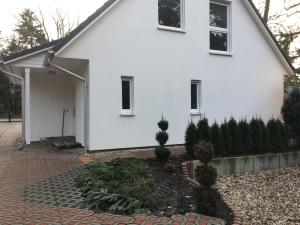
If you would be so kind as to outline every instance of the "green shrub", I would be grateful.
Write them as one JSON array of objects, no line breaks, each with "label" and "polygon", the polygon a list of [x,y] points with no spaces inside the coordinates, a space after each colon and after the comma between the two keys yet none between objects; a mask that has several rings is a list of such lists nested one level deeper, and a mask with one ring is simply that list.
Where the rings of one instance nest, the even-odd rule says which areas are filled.
[{"label": "green shrub", "polygon": [[262,151],[263,147],[263,137],[261,125],[258,118],[253,118],[250,123],[251,135],[253,143],[252,148],[252,149],[251,153],[255,154],[259,154]]},{"label": "green shrub", "polygon": [[285,101],[281,111],[285,125],[289,130],[293,138],[296,139],[297,145],[299,145],[300,143],[300,91],[296,88],[289,96],[286,101]]},{"label": "green shrub", "polygon": [[161,130],[156,135],[156,139],[160,146],[155,149],[155,154],[158,159],[162,162],[166,162],[170,156],[171,153],[169,149],[164,146],[167,142],[169,138],[169,136],[167,132],[166,132],[169,126],[168,121],[163,118],[162,118],[160,122],[158,122],[158,126]]},{"label": "green shrub", "polygon": [[195,188],[193,192],[193,199],[195,200],[197,211],[201,214],[213,217],[216,217],[217,215],[217,203],[219,202],[223,202],[222,198],[217,189],[216,188],[198,187],[199,188]]},{"label": "green shrub", "polygon": [[277,120],[275,119],[271,119],[270,121],[269,119],[267,126],[269,133],[270,137],[271,147],[272,152],[276,152],[275,153],[279,152],[283,150],[283,144],[282,140],[281,131]]},{"label": "green shrub", "polygon": [[232,142],[231,133],[229,132],[228,125],[227,121],[225,120],[223,124],[221,124],[220,128],[223,135],[224,145],[225,149],[224,147],[227,156],[233,155],[232,154],[232,148],[231,144]]},{"label": "green shrub", "polygon": [[211,166],[205,164],[201,166],[198,166],[196,169],[196,175],[195,177],[196,179],[202,186],[207,187],[211,187],[215,185],[217,177],[217,172],[215,168]]},{"label": "green shrub", "polygon": [[281,120],[278,119],[277,121],[279,129],[280,129],[281,133],[282,142],[283,146],[283,151],[286,151],[289,147],[289,137],[288,130]]},{"label": "green shrub", "polygon": [[168,133],[167,133],[164,131],[159,131],[156,135],[156,139],[160,146],[164,146],[167,142],[169,138]]},{"label": "green shrub", "polygon": [[190,122],[186,130],[185,135],[185,147],[187,151],[188,155],[194,157],[194,145],[198,143],[197,132],[197,128],[193,122]]},{"label": "green shrub", "polygon": [[77,183],[82,193],[85,198],[84,203],[89,209],[108,211],[115,213],[126,214],[135,214],[149,211],[155,205],[152,194],[154,189],[154,182],[147,168],[141,160],[132,158],[130,159],[117,159],[109,163],[97,162],[86,166],[87,172],[80,177]]},{"label": "green shrub", "polygon": [[200,120],[197,125],[198,141],[201,141],[210,142],[210,128],[208,122],[209,121],[205,118],[204,118]]},{"label": "green shrub", "polygon": [[202,141],[198,144],[195,145],[194,150],[195,158],[205,164],[205,165],[213,159],[214,155],[214,149],[212,144],[211,143],[207,143]]},{"label": "green shrub", "polygon": [[240,153],[243,154],[249,154],[251,151],[253,143],[252,140],[251,134],[251,130],[248,121],[244,119],[243,119],[239,122],[238,127],[240,133],[241,141],[241,149]]},{"label": "green shrub", "polygon": [[155,148],[155,154],[158,159],[162,162],[166,162],[169,158],[171,153],[169,149],[165,147],[159,146]]},{"label": "green shrub", "polygon": [[168,121],[163,118],[162,119],[162,120],[158,122],[158,127],[163,131],[167,131],[169,127],[169,125]]},{"label": "green shrub", "polygon": [[232,151],[231,149],[232,154],[237,155],[241,153],[241,137],[239,132],[238,125],[236,121],[232,116],[231,118],[228,122],[228,131],[230,134],[231,138],[231,142],[230,147],[231,145]]},{"label": "green shrub", "polygon": [[261,125],[262,137],[263,141],[262,142],[262,148],[260,152],[261,153],[267,153],[271,151],[271,145],[270,141],[269,132],[263,120],[261,119],[259,119],[260,127]]},{"label": "green shrub", "polygon": [[223,156],[225,155],[225,151],[223,135],[219,126],[216,121],[211,127],[211,143],[212,143],[214,147],[216,157],[217,156]]}]

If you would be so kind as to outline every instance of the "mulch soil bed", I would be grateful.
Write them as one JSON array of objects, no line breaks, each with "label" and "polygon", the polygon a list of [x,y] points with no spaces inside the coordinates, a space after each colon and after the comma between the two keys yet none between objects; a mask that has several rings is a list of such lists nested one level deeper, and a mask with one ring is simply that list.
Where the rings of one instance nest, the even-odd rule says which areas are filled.
[{"label": "mulch soil bed", "polygon": [[[193,188],[189,182],[184,178],[183,173],[181,168],[181,164],[186,161],[191,160],[185,156],[180,158],[171,158],[167,164],[163,165],[156,159],[148,159],[144,161],[149,167],[155,181],[155,189],[154,193],[156,204],[156,209],[153,210],[152,214],[159,216],[165,216],[169,217],[176,214],[184,214],[190,212],[200,213],[196,211],[195,204],[192,197],[193,195]],[[228,224],[232,224],[232,216],[230,215],[230,211],[223,201],[218,203],[217,214],[215,217],[222,219]]]}]

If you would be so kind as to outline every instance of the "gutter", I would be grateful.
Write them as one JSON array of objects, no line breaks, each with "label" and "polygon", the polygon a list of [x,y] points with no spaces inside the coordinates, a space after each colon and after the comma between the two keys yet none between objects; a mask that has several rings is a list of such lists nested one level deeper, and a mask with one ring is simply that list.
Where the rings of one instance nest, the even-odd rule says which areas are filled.
[{"label": "gutter", "polygon": [[82,82],[84,85],[84,149],[86,154],[88,150],[87,138],[88,140],[87,129],[87,124],[88,120],[87,113],[87,106],[88,108],[87,101],[87,80],[81,76],[66,69],[54,63],[53,64],[53,59],[55,56],[55,52],[51,49],[49,49],[46,54],[44,61],[44,66],[47,67],[52,67],[69,75],[70,76],[75,78]]},{"label": "gutter", "polygon": [[22,150],[25,145],[26,141],[25,140],[25,105],[25,82],[24,78],[20,76],[9,72],[3,69],[4,61],[0,61],[0,72],[1,72],[6,75],[19,80],[21,81],[21,86],[22,92],[21,96],[22,100],[22,136],[21,145],[19,146],[18,147],[19,150]]}]

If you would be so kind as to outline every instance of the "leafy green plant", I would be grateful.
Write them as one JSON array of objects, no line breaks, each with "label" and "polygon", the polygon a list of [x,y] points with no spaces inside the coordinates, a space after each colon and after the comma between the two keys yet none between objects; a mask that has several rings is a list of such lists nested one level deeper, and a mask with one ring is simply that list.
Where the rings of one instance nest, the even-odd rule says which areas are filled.
[{"label": "leafy green plant", "polygon": [[202,186],[207,187],[211,187],[214,185],[215,185],[217,177],[217,172],[215,168],[211,166],[207,165],[201,165],[203,166],[198,166],[196,169],[196,178],[197,180]]},{"label": "leafy green plant", "polygon": [[215,150],[215,155],[218,156],[223,156],[225,155],[225,151],[223,135],[221,130],[217,122],[213,122],[215,123],[211,126],[211,143],[212,143]]},{"label": "leafy green plant", "polygon": [[166,132],[169,126],[168,121],[163,118],[158,122],[158,126],[161,130],[156,135],[156,139],[160,146],[155,148],[155,154],[158,159],[162,162],[166,162],[169,158],[171,153],[169,149],[164,146],[167,142],[169,138],[169,136],[167,132]]},{"label": "leafy green plant", "polygon": [[114,213],[127,214],[134,214],[142,212],[148,212],[154,205],[152,193],[153,191],[153,179],[149,173],[147,168],[141,160],[132,158],[130,159],[117,159],[109,163],[97,162],[86,166],[88,172],[78,179],[77,183],[85,199],[84,204],[91,209],[98,210],[109,211]]},{"label": "leafy green plant", "polygon": [[185,147],[188,154],[189,155],[193,157],[194,157],[194,147],[197,142],[198,142],[197,135],[197,129],[196,125],[192,122],[191,121],[188,125],[188,126],[185,133]]}]

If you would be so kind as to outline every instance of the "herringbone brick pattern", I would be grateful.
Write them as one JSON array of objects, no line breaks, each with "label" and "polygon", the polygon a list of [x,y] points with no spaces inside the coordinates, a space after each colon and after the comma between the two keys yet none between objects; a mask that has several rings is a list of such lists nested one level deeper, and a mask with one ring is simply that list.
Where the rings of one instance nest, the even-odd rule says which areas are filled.
[{"label": "herringbone brick pattern", "polygon": [[[176,215],[171,218],[160,218],[155,216],[143,215],[138,215],[134,217],[112,215],[108,213],[95,213],[89,210],[63,207],[62,204],[69,199],[62,200],[60,190],[64,189],[69,190],[68,184],[73,186],[72,182],[68,182],[69,177],[65,176],[66,172],[71,173],[81,167],[82,165],[79,159],[79,153],[64,151],[58,151],[48,146],[39,145],[35,145],[26,148],[22,151],[17,151],[14,146],[17,138],[20,134],[20,123],[13,123],[5,132],[0,139],[0,225],[97,225],[114,225],[137,224],[148,225],[157,224],[190,225],[194,224],[205,225],[215,225],[224,224],[222,220],[207,217],[196,214],[188,214],[184,216]],[[48,200],[54,204],[51,204],[44,200],[46,195],[53,199]],[[26,201],[26,198],[36,200],[31,202]],[[64,176],[67,181],[60,183]],[[27,195],[34,193],[31,198]],[[65,204],[69,207],[71,205]],[[45,196],[43,194],[45,190]]]}]

